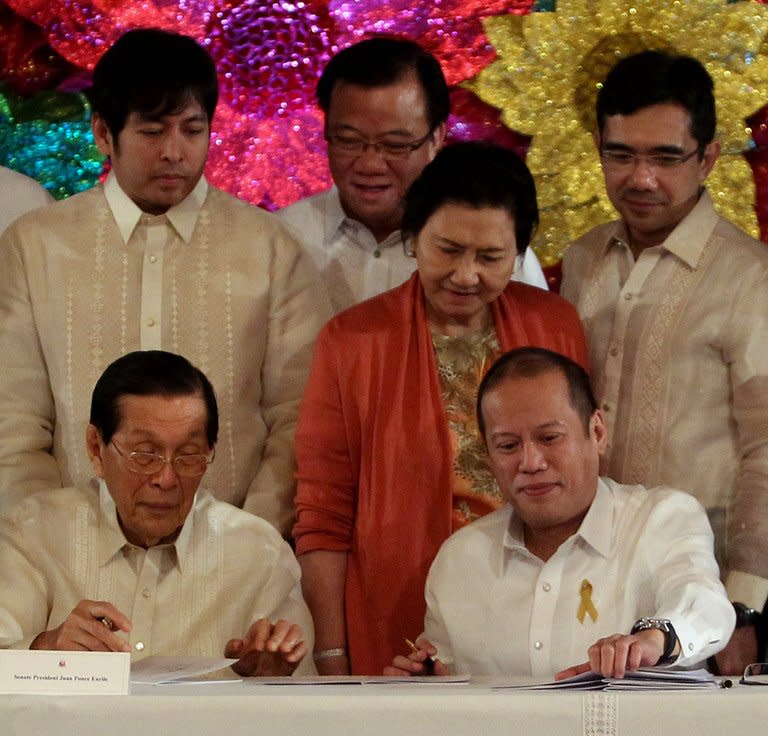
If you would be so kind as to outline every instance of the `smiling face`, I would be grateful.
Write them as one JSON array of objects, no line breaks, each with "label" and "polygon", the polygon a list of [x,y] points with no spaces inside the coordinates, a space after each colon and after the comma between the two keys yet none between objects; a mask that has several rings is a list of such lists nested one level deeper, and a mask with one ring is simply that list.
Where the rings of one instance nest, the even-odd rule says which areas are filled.
[{"label": "smiling face", "polygon": [[[626,166],[613,166],[604,160],[603,169],[607,194],[626,224],[633,249],[636,253],[645,248],[660,244],[693,208],[699,198],[701,187],[714,165],[719,153],[719,143],[712,142],[706,146],[703,157],[696,154],[678,165],[668,168],[657,167],[645,159]],[[642,154],[670,154],[684,156],[697,149],[699,143],[692,137],[690,114],[679,104],[665,103],[642,108],[631,115],[612,115],[607,117],[598,141],[599,147],[604,150]]]},{"label": "smiling face", "polygon": [[483,396],[482,408],[486,429],[486,439],[492,470],[504,497],[515,509],[524,524],[527,543],[541,536],[557,540],[555,547],[577,531],[593,500],[597,487],[600,454],[604,451],[607,442],[605,428],[599,410],[589,419],[589,433],[585,432],[584,421],[571,403],[565,376],[558,370],[549,370],[535,377],[505,378]]},{"label": "smiling face", "polygon": [[187,197],[201,177],[207,156],[210,130],[207,115],[198,101],[192,97],[180,111],[158,117],[148,117],[135,111],[130,113],[123,128],[115,139],[103,119],[95,113],[92,122],[94,137],[101,153],[110,157],[113,172],[122,189],[142,211],[155,215],[164,213]]},{"label": "smiling face", "polygon": [[491,207],[476,208],[465,205],[449,203],[442,206],[431,215],[414,240],[419,275],[425,294],[427,316],[432,327],[446,335],[456,335],[483,329],[489,322],[489,305],[495,301],[508,284],[514,270],[517,252],[514,222],[508,210]]},{"label": "smiling face", "polygon": [[161,470],[151,475],[138,474],[127,467],[126,458],[132,451],[156,453],[171,458],[186,454],[209,454],[211,450],[206,439],[207,410],[201,394],[176,396],[152,395],[148,396],[124,395],[119,400],[120,422],[110,442],[105,444],[96,428],[90,424],[87,433],[88,452],[96,475],[104,480],[115,502],[120,523],[127,541],[145,547],[172,540],[181,528],[189,512],[202,477],[180,477],[169,462]]},{"label": "smiling face", "polygon": [[[389,158],[369,146],[362,154],[352,154],[338,150],[331,144],[328,149],[329,166],[346,214],[367,226],[380,241],[399,228],[402,215],[402,198],[410,185],[428,162],[432,160],[443,142],[444,125],[439,125],[421,146],[402,158]],[[408,143],[420,140],[429,133],[425,96],[415,74],[408,74],[392,84],[375,87],[366,87],[341,81],[333,88],[326,120],[326,135],[396,143]]]}]

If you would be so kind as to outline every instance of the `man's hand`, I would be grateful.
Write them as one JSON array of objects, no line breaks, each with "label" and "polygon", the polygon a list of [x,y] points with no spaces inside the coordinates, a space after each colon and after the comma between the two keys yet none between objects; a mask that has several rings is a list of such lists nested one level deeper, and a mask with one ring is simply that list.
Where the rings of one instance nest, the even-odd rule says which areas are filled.
[{"label": "man's hand", "polygon": [[283,676],[292,674],[308,651],[301,627],[281,619],[273,624],[268,619],[260,619],[253,623],[243,639],[231,639],[225,646],[225,657],[239,657],[239,661],[231,666],[235,672],[243,676]]},{"label": "man's hand", "polygon": [[622,678],[627,671],[634,671],[641,667],[655,665],[664,653],[665,635],[657,629],[649,629],[635,634],[616,634],[599,640],[588,649],[589,661],[566,669],[554,675],[556,680],[562,680],[590,670],[606,677]]},{"label": "man's hand", "polygon": [[[393,660],[392,665],[384,668],[383,675],[388,676],[406,676],[431,674],[442,676],[449,674],[446,665],[439,660],[434,658],[438,650],[427,640],[421,635],[415,642],[416,650],[411,652],[409,656],[397,655]],[[427,671],[431,669],[424,663],[429,657],[433,657],[434,667],[432,672]]]},{"label": "man's hand", "polygon": [[59,627],[39,634],[30,645],[30,649],[51,650],[71,650],[131,652],[130,645],[113,632],[119,631],[130,632],[132,625],[130,620],[110,603],[102,601],[81,600]]},{"label": "man's hand", "polygon": [[735,629],[726,647],[715,656],[719,674],[724,675],[742,675],[747,665],[757,661],[758,653],[758,644],[756,631],[754,625],[746,625]]}]

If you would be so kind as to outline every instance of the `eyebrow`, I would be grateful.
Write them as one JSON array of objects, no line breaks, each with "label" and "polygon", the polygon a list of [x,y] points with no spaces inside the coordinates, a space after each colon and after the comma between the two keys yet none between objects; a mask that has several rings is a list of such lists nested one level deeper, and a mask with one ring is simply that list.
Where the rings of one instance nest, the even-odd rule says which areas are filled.
[{"label": "eyebrow", "polygon": [[[442,243],[451,246],[464,249],[468,248],[469,246],[458,241],[436,234],[435,238]],[[507,249],[502,246],[489,246],[487,247],[477,248],[478,252],[485,253],[505,252]]]},{"label": "eyebrow", "polygon": [[[378,138],[389,136],[413,137],[414,133],[410,130],[404,129],[394,129],[392,130],[385,131],[375,136]],[[336,125],[332,126],[332,130],[348,132],[354,132],[364,138],[365,134],[354,126],[347,124],[341,123]]]},{"label": "eyebrow", "polygon": [[[561,430],[566,428],[566,424],[559,420],[553,420],[536,426],[534,431],[540,431],[550,429],[559,429]],[[507,431],[499,431],[489,435],[491,439],[496,439],[504,437],[513,437],[518,438],[521,436],[515,432]]]},{"label": "eyebrow", "polygon": [[[165,443],[165,438],[145,430],[137,429],[125,434],[126,440],[139,443],[144,442],[150,442],[161,445]],[[201,439],[207,440],[206,434],[204,430],[193,432],[185,437],[180,446],[188,443],[197,441]]]},{"label": "eyebrow", "polygon": [[650,148],[644,151],[640,151],[635,148],[619,142],[607,142],[602,146],[603,150],[620,151],[630,153],[641,153],[652,154],[656,153],[663,154],[681,154],[685,153],[685,149],[680,146],[672,144],[664,144]]},{"label": "eyebrow", "polygon": [[[159,124],[163,124],[166,119],[176,116],[173,113],[160,115],[146,115],[136,111],[136,117],[139,124],[145,124],[150,123]],[[186,123],[191,122],[207,122],[207,115],[203,112],[195,112],[181,117],[181,121]]]}]

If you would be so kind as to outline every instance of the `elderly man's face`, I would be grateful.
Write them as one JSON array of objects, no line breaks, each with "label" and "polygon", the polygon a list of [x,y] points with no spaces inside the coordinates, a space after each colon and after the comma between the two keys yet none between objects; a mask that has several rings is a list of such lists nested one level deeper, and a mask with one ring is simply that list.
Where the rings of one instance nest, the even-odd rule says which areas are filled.
[{"label": "elderly man's face", "polygon": [[[147,396],[125,395],[119,399],[120,423],[110,442],[105,444],[95,426],[89,425],[87,435],[88,450],[96,475],[104,480],[115,502],[120,523],[127,540],[136,545],[147,547],[173,540],[182,526],[190,510],[202,476],[190,477],[179,475],[172,460],[184,455],[208,455],[211,451],[206,438],[207,411],[203,396],[196,394],[176,396],[151,395]],[[131,452],[154,453],[169,459],[157,472],[150,475],[139,472],[130,457]]]},{"label": "elderly man's face", "polygon": [[566,379],[560,371],[553,370],[531,378],[508,378],[483,396],[483,410],[486,426],[486,437],[492,469],[505,499],[514,506],[525,526],[532,530],[559,534],[563,540],[576,531],[594,499],[599,471],[599,457],[606,445],[606,432],[600,413],[596,411],[591,418],[587,435],[582,418],[570,403]]}]

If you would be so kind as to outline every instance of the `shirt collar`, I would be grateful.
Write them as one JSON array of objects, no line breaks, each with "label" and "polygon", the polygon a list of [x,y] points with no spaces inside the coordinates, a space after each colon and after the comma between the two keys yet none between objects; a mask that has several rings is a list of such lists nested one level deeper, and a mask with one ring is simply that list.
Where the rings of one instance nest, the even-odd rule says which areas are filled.
[{"label": "shirt collar", "polygon": [[[601,555],[607,558],[611,556],[613,517],[612,492],[602,479],[598,479],[597,489],[592,503],[575,536],[579,537]],[[505,525],[503,548],[508,551],[531,556],[525,545],[523,525],[518,515],[513,510],[509,505],[510,513],[509,523]]]},{"label": "shirt collar", "polygon": [[[133,546],[126,539],[118,521],[116,505],[103,479],[99,479],[99,501],[101,513],[101,518],[99,540],[99,563],[102,567],[112,560],[125,546]],[[194,519],[197,500],[197,495],[178,536],[174,542],[162,546],[167,548],[175,555],[176,563],[182,573],[184,569],[184,562],[188,559],[194,526]]]},{"label": "shirt collar", "polygon": [[678,225],[661,245],[665,249],[679,258],[693,269],[697,267],[710,236],[717,223],[718,216],[708,192],[704,189],[695,206]]},{"label": "shirt collar", "polygon": [[598,553],[607,559],[611,556],[614,516],[612,497],[612,493],[609,487],[599,478],[594,499],[585,517],[582,522],[577,534]]},{"label": "shirt collar", "polygon": [[[144,213],[121,188],[114,173],[110,172],[104,185],[104,192],[109,206],[122,236],[124,243],[127,243]],[[172,226],[185,243],[190,242],[199,213],[207,195],[208,186],[205,177],[201,176],[194,188],[187,197],[178,204],[170,208],[165,215]]]},{"label": "shirt collar", "polygon": [[[697,267],[706,244],[718,220],[718,215],[708,192],[705,188],[694,207],[669,235],[658,247],[667,251],[680,259],[693,269]],[[607,231],[608,236],[603,246],[601,255],[605,255],[610,248],[618,244],[624,245],[628,248],[629,237],[624,221],[619,220],[611,224]]]},{"label": "shirt collar", "polygon": [[[353,230],[364,229],[370,232],[367,226],[355,219],[347,216],[343,209],[337,187],[334,185],[329,191],[325,201],[324,226],[324,243],[328,246],[347,229]],[[370,240],[371,244],[375,244],[375,248],[382,249],[402,245],[401,233],[399,229],[391,233],[381,242],[376,244],[372,233]]]}]

